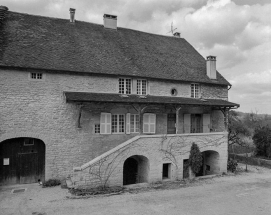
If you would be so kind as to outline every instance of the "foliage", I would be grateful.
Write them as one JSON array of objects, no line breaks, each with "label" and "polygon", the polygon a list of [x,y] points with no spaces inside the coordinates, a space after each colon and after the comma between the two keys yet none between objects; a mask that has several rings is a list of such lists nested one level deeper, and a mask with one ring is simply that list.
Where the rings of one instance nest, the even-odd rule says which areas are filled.
[{"label": "foliage", "polygon": [[227,168],[229,171],[234,172],[236,171],[238,164],[237,160],[230,158],[228,161]]},{"label": "foliage", "polygon": [[61,184],[61,181],[58,179],[50,179],[48,180],[43,183],[43,187],[48,187],[57,186]]},{"label": "foliage", "polygon": [[265,126],[259,127],[255,129],[254,133],[253,138],[252,137],[254,143],[256,147],[256,155],[263,156],[270,158],[271,156],[271,130],[268,125]]},{"label": "foliage", "polygon": [[244,137],[251,136],[251,132],[249,128],[243,122],[238,113],[234,111],[230,111],[229,114],[229,121],[228,132],[229,145],[238,144],[236,145],[246,146],[245,142],[243,141]]},{"label": "foliage", "polygon": [[195,175],[197,173],[200,171],[201,167],[203,164],[203,160],[202,155],[197,144],[193,143],[192,144],[190,152],[189,160],[189,164],[191,167],[191,169]]}]

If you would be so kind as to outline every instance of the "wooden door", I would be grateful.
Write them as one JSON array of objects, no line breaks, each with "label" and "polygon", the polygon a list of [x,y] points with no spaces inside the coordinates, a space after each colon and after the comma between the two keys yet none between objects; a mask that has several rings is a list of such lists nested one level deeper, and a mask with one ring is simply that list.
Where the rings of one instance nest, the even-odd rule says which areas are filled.
[{"label": "wooden door", "polygon": [[167,134],[176,134],[176,114],[170,114],[172,113],[168,114],[167,121]]},{"label": "wooden door", "polygon": [[18,184],[31,183],[38,182],[38,178],[43,181],[45,177],[45,145],[42,140],[31,138],[15,138],[6,140],[0,143],[0,184],[10,185],[11,184]]},{"label": "wooden door", "polygon": [[38,167],[38,158],[37,153],[19,153],[18,156],[18,166],[19,164],[18,170],[19,182],[20,184],[33,183],[37,182],[38,179],[37,178],[39,174]]}]

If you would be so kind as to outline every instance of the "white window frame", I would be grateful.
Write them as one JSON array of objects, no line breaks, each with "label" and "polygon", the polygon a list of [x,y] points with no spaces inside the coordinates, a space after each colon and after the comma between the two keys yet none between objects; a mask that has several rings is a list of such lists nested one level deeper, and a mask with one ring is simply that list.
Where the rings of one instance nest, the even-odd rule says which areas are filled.
[{"label": "white window frame", "polygon": [[[125,114],[112,114],[111,117],[111,133],[114,134],[124,134],[125,132],[125,127],[126,129],[125,124]],[[116,120],[117,124],[116,125],[117,131],[113,131],[113,119],[114,117],[112,116],[117,116],[117,122]],[[120,131],[120,116],[123,116],[123,131]]]},{"label": "white window frame", "polygon": [[[145,113],[144,115],[143,113],[143,133],[150,134],[155,134],[156,132],[156,114],[149,113]],[[152,132],[151,129],[152,124],[154,126],[154,130]],[[151,118],[155,119],[153,120],[155,121],[151,122]]]},{"label": "white window frame", "polygon": [[45,77],[45,73],[41,72],[29,72],[29,77],[28,75],[29,80],[36,81],[44,81]]},{"label": "white window frame", "polygon": [[[139,133],[139,118],[139,114],[131,114],[130,117],[130,133]],[[133,124],[132,123],[132,118],[133,120]],[[132,124],[133,126],[133,127],[132,129]],[[135,119],[137,119],[138,117],[138,120]]]},{"label": "white window frame", "polygon": [[[136,82],[137,87],[136,85],[136,91],[137,95],[143,95],[147,95],[147,91],[148,87],[147,88],[148,83],[147,85],[147,80],[143,79],[137,79]],[[145,93],[143,94],[143,80],[145,83]]]},{"label": "white window frame", "polygon": [[[128,95],[132,93],[132,79],[130,78],[119,78],[118,85],[119,93],[122,94],[128,94]],[[130,85],[130,89],[127,89],[128,81],[129,79]],[[121,81],[123,81],[123,88],[122,90]]]},{"label": "white window frame", "polygon": [[191,95],[192,98],[200,98],[200,85],[197,83],[191,83],[190,87]]}]

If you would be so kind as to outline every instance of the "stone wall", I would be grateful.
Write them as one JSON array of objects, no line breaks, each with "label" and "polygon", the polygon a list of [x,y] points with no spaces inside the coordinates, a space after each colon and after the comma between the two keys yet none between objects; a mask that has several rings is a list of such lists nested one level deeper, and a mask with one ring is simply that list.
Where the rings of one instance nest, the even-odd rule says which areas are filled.
[{"label": "stone wall", "polygon": [[[113,93],[118,93],[118,78],[78,74],[58,73],[44,73],[44,79],[40,80],[34,80],[30,79],[30,73],[26,71],[1,70],[0,89],[0,142],[7,139],[19,137],[30,137],[42,139],[46,146],[46,165],[45,175],[46,179],[56,177],[66,176],[72,172],[73,167],[81,165],[139,134],[127,134],[104,135],[94,134],[94,124],[99,122],[101,111],[113,111],[123,113],[123,110],[132,113],[136,113],[132,106],[123,108],[119,107],[104,105],[93,107],[93,105],[85,105],[82,107],[81,128],[78,128],[79,105],[72,103],[66,103],[63,91]],[[190,90],[183,90],[189,85],[183,84],[178,85],[169,82],[165,83],[154,81],[150,81],[151,92],[155,95],[168,95],[168,89],[175,87],[184,92]],[[166,112],[157,115],[157,133],[166,133]],[[180,114],[180,122],[182,119],[182,114]],[[185,111],[193,111],[193,108]],[[158,90],[161,85],[161,92]],[[185,93],[180,95],[189,95]]]},{"label": "stone wall", "polygon": [[183,160],[189,158],[190,149],[193,142],[195,142],[199,147],[201,152],[212,152],[219,155],[218,156],[214,156],[207,160],[207,163],[211,165],[214,163],[216,173],[222,173],[227,171],[227,133],[220,132],[220,133],[199,134],[165,135],[155,135],[135,137],[134,139],[120,145],[116,148],[98,157],[94,160],[76,169],[72,178],[73,184],[76,186],[123,186],[123,164],[127,158],[137,156],[143,157],[148,160],[149,169],[148,173],[143,174],[148,176],[147,182],[151,183],[152,182],[162,181],[162,171],[163,163],[171,163],[171,180],[182,179],[183,177]]}]

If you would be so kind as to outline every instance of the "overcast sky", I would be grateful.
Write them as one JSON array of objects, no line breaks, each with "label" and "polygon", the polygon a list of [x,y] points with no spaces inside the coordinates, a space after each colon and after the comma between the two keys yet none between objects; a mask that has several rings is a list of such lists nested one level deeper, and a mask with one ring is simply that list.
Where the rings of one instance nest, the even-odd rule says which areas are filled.
[{"label": "overcast sky", "polygon": [[79,20],[102,24],[103,20],[102,16],[105,13],[113,14],[118,16],[118,26],[158,34],[170,36],[171,23],[181,33],[181,37],[185,38],[189,42],[205,57],[209,55],[217,56],[217,70],[233,85],[229,92],[229,101],[235,102],[241,104],[240,111],[249,112],[254,111],[271,114],[271,0],[75,0],[1,0],[0,4],[9,7],[9,10],[19,12],[61,18],[69,19],[69,8],[71,7],[76,9],[75,19]]}]

